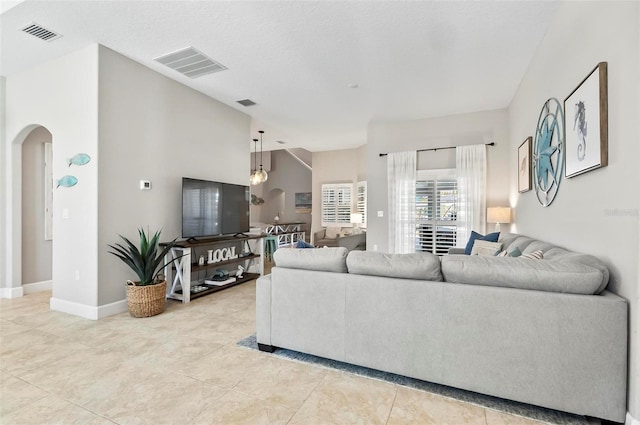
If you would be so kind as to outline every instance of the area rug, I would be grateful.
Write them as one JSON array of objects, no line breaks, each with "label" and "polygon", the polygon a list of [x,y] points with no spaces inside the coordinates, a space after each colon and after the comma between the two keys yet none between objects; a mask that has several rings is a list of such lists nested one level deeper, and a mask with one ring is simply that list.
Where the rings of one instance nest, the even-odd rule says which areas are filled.
[{"label": "area rug", "polygon": [[[425,391],[483,407],[552,424],[573,425],[589,425],[598,424],[597,420],[567,413],[503,399],[463,390],[377,370],[341,362],[290,350],[277,348],[273,353],[263,353],[265,354],[342,371],[366,377]],[[258,350],[255,333],[239,341],[236,345],[254,350]]]}]

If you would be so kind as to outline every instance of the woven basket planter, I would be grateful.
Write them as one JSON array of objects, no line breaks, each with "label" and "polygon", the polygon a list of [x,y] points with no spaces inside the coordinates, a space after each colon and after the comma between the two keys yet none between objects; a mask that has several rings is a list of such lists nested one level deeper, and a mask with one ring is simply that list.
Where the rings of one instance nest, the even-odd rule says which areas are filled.
[{"label": "woven basket planter", "polygon": [[126,292],[129,312],[131,316],[136,318],[153,316],[161,313],[165,310],[166,292],[166,280],[154,285],[136,286],[128,283],[126,287]]}]

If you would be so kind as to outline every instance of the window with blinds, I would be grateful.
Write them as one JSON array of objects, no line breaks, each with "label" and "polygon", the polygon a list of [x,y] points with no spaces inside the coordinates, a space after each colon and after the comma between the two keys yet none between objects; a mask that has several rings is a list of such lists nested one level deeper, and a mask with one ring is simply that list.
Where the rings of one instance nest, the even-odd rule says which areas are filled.
[{"label": "window with blinds", "polygon": [[350,221],[350,217],[352,205],[352,194],[353,184],[322,184],[322,226],[351,226]]},{"label": "window with blinds", "polygon": [[457,192],[457,182],[455,178],[454,170],[439,170],[439,172],[419,172],[416,184],[416,252],[428,252],[438,255],[443,255],[447,253],[449,248],[456,246]]},{"label": "window with blinds", "polygon": [[356,205],[357,213],[362,214],[362,222],[360,225],[361,228],[366,228],[366,222],[367,212],[366,208],[367,196],[367,181],[357,182],[357,192]]}]

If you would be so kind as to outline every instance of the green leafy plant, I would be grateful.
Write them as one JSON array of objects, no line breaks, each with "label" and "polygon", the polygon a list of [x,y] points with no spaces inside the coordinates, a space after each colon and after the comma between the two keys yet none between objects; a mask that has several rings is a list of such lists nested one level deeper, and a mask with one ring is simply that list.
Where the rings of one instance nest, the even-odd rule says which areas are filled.
[{"label": "green leafy plant", "polygon": [[107,245],[113,250],[108,252],[119,258],[135,272],[139,278],[139,282],[135,282],[135,285],[140,286],[152,285],[156,283],[156,279],[162,270],[168,263],[164,263],[165,256],[172,248],[176,246],[176,239],[166,244],[161,251],[159,248],[159,239],[161,232],[159,229],[150,239],[144,229],[138,229],[140,239],[139,248],[124,236],[119,235],[125,244],[116,243]]}]

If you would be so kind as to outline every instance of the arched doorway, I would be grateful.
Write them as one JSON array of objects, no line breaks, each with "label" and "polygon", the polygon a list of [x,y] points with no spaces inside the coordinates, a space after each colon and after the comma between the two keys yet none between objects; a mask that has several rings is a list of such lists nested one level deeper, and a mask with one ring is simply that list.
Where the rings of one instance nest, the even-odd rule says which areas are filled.
[{"label": "arched doorway", "polygon": [[[5,218],[5,251],[6,263],[5,278],[8,285],[4,288],[3,295],[12,298],[24,295],[23,280],[23,254],[22,250],[23,244],[23,197],[27,202],[33,194],[23,193],[23,144],[35,130],[35,136],[48,133],[52,140],[51,134],[44,126],[37,124],[31,124],[21,130],[11,143],[7,158],[5,158],[8,171],[6,175],[8,181],[5,187],[8,203],[7,214]],[[28,287],[27,293],[51,288],[51,280],[41,284]],[[51,265],[48,265],[49,277],[51,274]],[[41,181],[42,188],[44,192],[44,181]],[[26,267],[32,267],[27,260]],[[43,199],[41,205],[45,205]],[[32,208],[38,208],[35,204]],[[44,239],[44,233],[41,238]]]},{"label": "arched doorway", "polygon": [[283,215],[285,210],[285,193],[281,188],[276,188],[270,190],[265,198],[265,205],[266,207],[263,211],[262,217],[264,222],[271,223],[273,222],[276,215],[279,215],[279,219],[282,221],[284,219]]},{"label": "arched doorway", "polygon": [[21,263],[22,287],[25,294],[51,289],[52,271],[52,206],[53,200],[52,163],[52,135],[45,127],[39,126],[31,131],[26,137],[22,144],[21,179],[22,216],[21,235],[22,244],[21,251],[22,256]]}]

